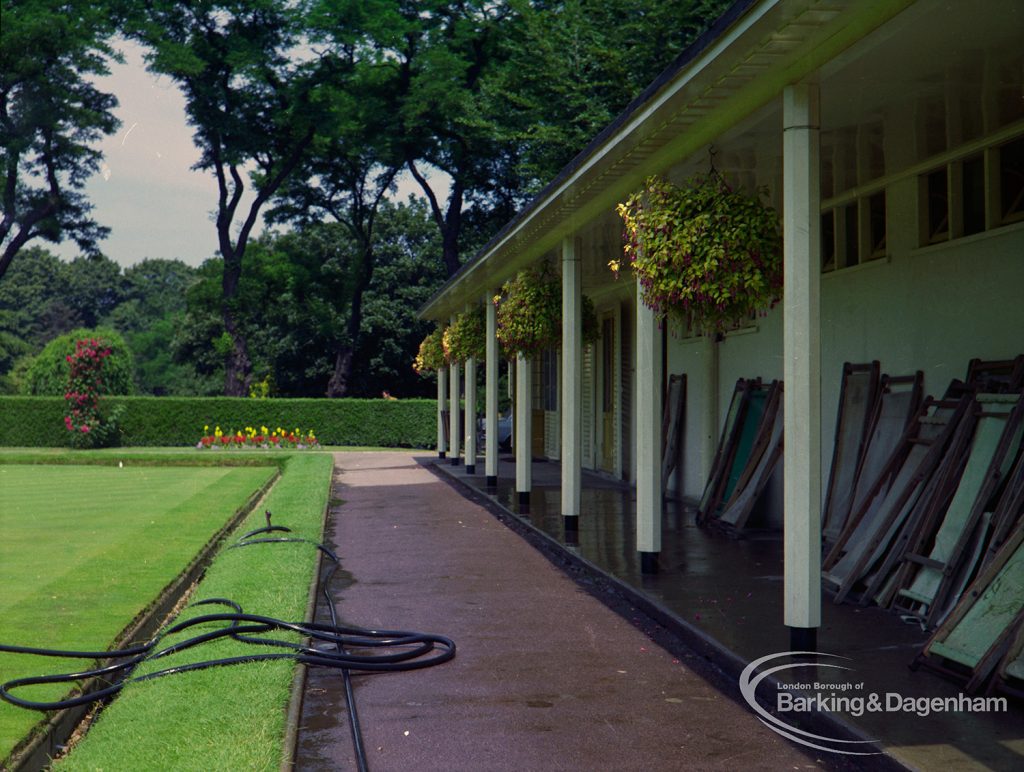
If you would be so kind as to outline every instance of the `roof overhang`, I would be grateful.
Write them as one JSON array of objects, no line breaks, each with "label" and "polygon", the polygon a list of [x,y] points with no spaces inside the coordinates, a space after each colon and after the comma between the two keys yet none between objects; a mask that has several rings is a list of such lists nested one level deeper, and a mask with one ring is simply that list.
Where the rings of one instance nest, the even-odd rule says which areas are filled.
[{"label": "roof overhang", "polygon": [[910,0],[870,3],[854,0],[763,0],[759,2],[740,0],[582,152],[488,244],[455,274],[418,312],[423,319],[445,320],[499,287],[501,283],[550,250],[594,218],[607,212],[641,185],[642,181],[707,148],[717,137],[779,96],[786,85],[801,81],[914,2]]}]

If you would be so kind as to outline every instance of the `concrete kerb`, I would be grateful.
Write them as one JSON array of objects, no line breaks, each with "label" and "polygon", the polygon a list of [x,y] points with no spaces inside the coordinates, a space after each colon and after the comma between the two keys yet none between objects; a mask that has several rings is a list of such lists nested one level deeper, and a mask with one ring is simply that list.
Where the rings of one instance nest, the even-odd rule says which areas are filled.
[{"label": "concrete kerb", "polygon": [[[705,666],[699,674],[738,705],[747,706],[739,689],[739,678],[748,662],[713,638],[652,598],[573,551],[433,459],[416,458],[418,462],[474,503],[479,505],[541,552],[550,562],[569,575],[585,590],[621,616],[626,616],[623,603],[635,609],[668,634],[654,640],[673,653],[684,651],[697,654]],[[879,755],[854,757],[837,754],[828,754],[817,759],[837,770],[878,770],[882,772],[902,772],[911,769],[892,757],[870,737],[840,717],[823,711],[807,711],[793,724],[806,731],[823,734],[839,740],[856,741],[865,750],[869,749]],[[768,675],[763,682],[777,689],[781,682]],[[773,714],[775,705],[759,699],[761,706]],[[791,694],[812,695],[787,687]]]}]

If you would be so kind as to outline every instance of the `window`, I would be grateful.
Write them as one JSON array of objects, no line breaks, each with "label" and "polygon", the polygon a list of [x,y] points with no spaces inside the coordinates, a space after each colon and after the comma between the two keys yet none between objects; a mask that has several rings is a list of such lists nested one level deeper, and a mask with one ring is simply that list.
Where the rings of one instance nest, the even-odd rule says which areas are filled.
[{"label": "window", "polygon": [[[823,199],[835,199],[821,212],[821,260],[823,273],[854,267],[885,256],[887,245],[887,219],[884,183],[880,182],[887,170],[884,130],[884,124],[878,120],[822,132],[821,195]],[[858,188],[871,190],[875,192],[858,192]]]},{"label": "window", "polygon": [[823,272],[852,267],[886,256],[886,199],[884,190],[826,210],[821,216],[821,252]]},{"label": "window", "polygon": [[1024,220],[1024,136],[1005,144],[998,148],[999,163],[1000,222],[1004,224]]},{"label": "window", "polygon": [[982,152],[954,160],[919,177],[921,245],[925,246],[979,233],[1008,224],[1024,221],[1024,137],[1018,137],[1000,145],[987,148]]}]

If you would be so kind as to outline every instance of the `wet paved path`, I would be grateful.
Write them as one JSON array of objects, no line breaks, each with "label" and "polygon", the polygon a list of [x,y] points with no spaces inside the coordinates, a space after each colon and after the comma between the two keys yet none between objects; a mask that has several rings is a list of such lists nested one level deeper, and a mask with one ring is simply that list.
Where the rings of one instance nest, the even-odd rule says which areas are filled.
[{"label": "wet paved path", "polygon": [[[356,693],[371,771],[398,770],[784,770],[817,768],[815,762],[759,723],[749,710],[733,702],[626,621],[585,592],[512,531],[415,462],[413,453],[337,453],[334,498],[327,537],[337,550],[345,573],[334,585],[340,619],[367,627],[414,629],[445,634],[457,641],[458,653],[454,661],[425,671],[357,677]],[[298,770],[355,769],[339,675],[311,670],[300,728],[297,766]]]}]

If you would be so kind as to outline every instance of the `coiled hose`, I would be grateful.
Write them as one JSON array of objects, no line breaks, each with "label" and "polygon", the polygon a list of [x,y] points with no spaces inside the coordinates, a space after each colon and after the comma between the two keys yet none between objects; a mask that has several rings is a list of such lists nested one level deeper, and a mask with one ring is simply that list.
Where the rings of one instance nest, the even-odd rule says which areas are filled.
[{"label": "coiled hose", "polygon": [[[127,684],[192,671],[266,660],[291,659],[308,666],[339,669],[342,674],[355,758],[360,772],[368,769],[352,683],[352,672],[395,672],[419,669],[447,662],[455,656],[456,645],[450,638],[435,634],[396,630],[378,630],[338,625],[330,584],[340,564],[335,552],[320,542],[293,536],[258,536],[275,533],[292,533],[290,528],[271,524],[271,512],[267,510],[265,527],[249,531],[228,548],[243,548],[258,544],[307,543],[319,549],[330,562],[318,585],[331,616],[330,624],[307,622],[297,623],[245,612],[239,604],[223,597],[200,600],[189,606],[220,605],[232,611],[206,614],[163,628],[149,642],[135,647],[105,651],[75,651],[0,644],[0,652],[95,660],[121,660],[108,666],[71,673],[17,678],[0,684],[0,699],[19,707],[42,711],[58,710],[105,700],[118,693]],[[128,675],[141,663],[159,659],[227,636],[246,644],[283,649],[272,653],[254,653],[175,666],[137,676]],[[86,694],[48,702],[23,699],[12,693],[15,689],[38,684],[67,683],[96,677],[107,680],[121,676],[122,680]],[[225,623],[222,627],[196,635],[159,649],[164,637],[210,623]],[[264,636],[275,631],[291,631],[312,642],[308,645]],[[356,655],[352,650],[367,652]]]}]

